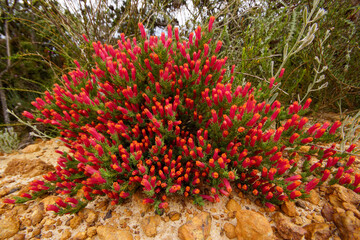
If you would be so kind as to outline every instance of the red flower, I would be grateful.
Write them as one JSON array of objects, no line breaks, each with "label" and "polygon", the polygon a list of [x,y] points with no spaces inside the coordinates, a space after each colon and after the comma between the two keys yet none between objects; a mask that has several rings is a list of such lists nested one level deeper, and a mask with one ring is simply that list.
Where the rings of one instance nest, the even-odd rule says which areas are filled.
[{"label": "red flower", "polygon": [[201,168],[205,168],[206,167],[205,164],[199,161],[196,161],[196,166],[197,166]]},{"label": "red flower", "polygon": [[292,145],[296,139],[300,136],[298,133],[295,133],[290,137],[289,141]]},{"label": "red flower", "polygon": [[270,203],[266,202],[268,203],[265,203],[265,205],[269,210],[270,212],[274,212],[276,209],[274,205]]},{"label": "red flower", "polygon": [[222,41],[219,40],[217,43],[215,51],[215,53],[218,53],[220,50],[222,45]]},{"label": "red flower", "polygon": [[31,199],[32,197],[30,194],[26,193],[22,193],[20,196],[20,197],[27,198]]},{"label": "red flower", "polygon": [[284,127],[279,127],[276,131],[274,138],[273,137],[274,142],[277,142],[280,138],[281,135],[284,130]]},{"label": "red flower", "polygon": [[144,205],[149,204],[155,203],[154,202],[154,200],[149,198],[145,198],[144,200],[143,198],[143,203]]},{"label": "red flower", "polygon": [[350,152],[349,153],[353,151],[356,146],[357,145],[354,144],[350,145],[350,146],[346,151],[346,152]]},{"label": "red flower", "polygon": [[232,191],[232,187],[231,189],[230,182],[225,178],[224,177],[223,182],[226,188],[227,192],[231,193]]},{"label": "red flower", "polygon": [[215,22],[215,17],[213,16],[211,16],[209,21],[208,30],[210,33],[211,31],[213,26],[214,20]]},{"label": "red flower", "polygon": [[3,202],[4,203],[11,204],[15,204],[16,201],[13,199],[6,198],[8,199],[4,199]]},{"label": "red flower", "polygon": [[56,206],[54,205],[48,205],[46,209],[48,211],[55,211],[53,212],[58,213],[60,209]]},{"label": "red flower", "polygon": [[330,175],[331,172],[329,171],[331,170],[325,169],[323,173],[323,175],[321,179],[322,182],[326,181]]},{"label": "red flower", "polygon": [[268,177],[270,180],[274,180],[274,175],[276,174],[277,170],[278,169],[272,168],[271,167],[268,173]]},{"label": "red flower", "polygon": [[318,178],[315,178],[312,180],[307,184],[306,185],[304,190],[307,192],[309,192],[314,188],[315,188],[320,181]]},{"label": "red flower", "polygon": [[29,113],[31,112],[25,111],[21,114],[24,116],[30,119],[34,119],[34,118],[33,114]]},{"label": "red flower", "polygon": [[159,204],[159,209],[167,208],[168,207],[168,203],[167,202],[163,202]]},{"label": "red flower", "polygon": [[126,198],[131,194],[123,191],[119,194],[120,197],[125,199]]},{"label": "red flower", "polygon": [[355,174],[355,178],[353,184],[351,184],[355,187],[359,185],[360,181],[360,173],[356,173],[358,174]]},{"label": "red flower", "polygon": [[294,199],[301,196],[302,195],[300,191],[294,191],[290,193],[290,198],[293,199]]},{"label": "red flower", "polygon": [[347,161],[346,166],[351,166],[354,162],[356,159],[356,157],[354,156],[350,156],[348,162]]},{"label": "red flower", "polygon": [[339,127],[341,126],[341,122],[340,121],[336,121],[332,126],[329,131],[330,134],[334,134]]},{"label": "red flower", "polygon": [[340,179],[340,178],[342,175],[344,171],[344,168],[343,167],[339,167],[336,175],[335,176],[336,179]]},{"label": "red flower", "polygon": [[291,177],[285,179],[285,181],[289,182],[292,181],[300,180],[302,177],[301,175],[295,175]]},{"label": "red flower", "polygon": [[144,39],[146,39],[146,33],[143,25],[140,21],[140,23],[138,23],[138,27],[139,27],[141,33],[141,37]]},{"label": "red flower", "polygon": [[309,100],[308,98],[303,107],[303,110],[307,109],[310,105],[312,101],[310,97]]},{"label": "red flower", "polygon": [[302,144],[306,144],[313,141],[313,138],[311,137],[307,137],[309,138],[306,138],[302,140],[301,141]]},{"label": "red flower", "polygon": [[301,181],[294,181],[294,182],[287,186],[288,191],[289,190],[293,190],[297,188],[301,183]]},{"label": "red flower", "polygon": [[285,68],[282,68],[279,75],[279,78],[282,78],[285,71]]},{"label": "red flower", "polygon": [[277,108],[275,112],[274,112],[270,118],[271,121],[274,121],[280,112],[282,110],[279,108]]},{"label": "red flower", "polygon": [[67,206],[68,205],[64,202],[63,201],[61,198],[57,198],[55,202],[57,202],[55,203],[61,207],[66,208]]},{"label": "red flower", "polygon": [[74,198],[68,197],[66,199],[65,197],[65,202],[71,203],[77,205],[78,204],[78,200]]}]

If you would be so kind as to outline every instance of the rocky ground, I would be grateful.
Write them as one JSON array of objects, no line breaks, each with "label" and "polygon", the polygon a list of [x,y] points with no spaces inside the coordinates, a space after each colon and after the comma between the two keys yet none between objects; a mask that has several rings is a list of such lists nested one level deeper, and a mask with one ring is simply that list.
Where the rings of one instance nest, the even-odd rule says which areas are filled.
[{"label": "rocky ground", "polygon": [[[220,203],[215,204],[209,203],[200,208],[181,198],[170,199],[168,208],[162,216],[155,215],[154,210],[143,205],[141,193],[134,195],[132,199],[119,206],[111,206],[105,198],[98,198],[76,215],[57,216],[51,212],[44,211],[48,204],[53,204],[57,196],[49,196],[21,205],[14,205],[3,204],[0,199],[0,239],[79,239],[107,240],[118,239],[206,239],[210,240],[227,239],[360,239],[360,195],[338,185],[321,187],[312,191],[309,199],[286,203],[274,212],[268,212],[253,200],[236,191],[232,192],[230,198],[223,197]],[[15,153],[0,156],[0,198],[4,199],[13,196],[19,195],[27,190],[27,184],[32,180],[37,178],[54,168],[58,155],[55,150],[62,150],[66,149],[57,138],[46,142],[38,141]],[[358,158],[355,163],[359,170],[360,162]]]}]

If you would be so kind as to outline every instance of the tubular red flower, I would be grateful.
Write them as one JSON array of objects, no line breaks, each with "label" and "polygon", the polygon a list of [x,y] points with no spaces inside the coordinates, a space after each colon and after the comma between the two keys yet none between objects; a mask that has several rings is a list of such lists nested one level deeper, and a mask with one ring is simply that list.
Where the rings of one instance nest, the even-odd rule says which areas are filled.
[{"label": "tubular red flower", "polygon": [[143,203],[144,205],[149,204],[150,204],[154,203],[154,199],[146,198],[144,200],[143,198]]},{"label": "tubular red flower", "polygon": [[15,204],[15,201],[16,200],[7,198],[3,200],[3,203],[10,204]]},{"label": "tubular red flower", "polygon": [[129,193],[122,191],[119,195],[120,197],[124,199],[128,197],[129,197],[130,193]]},{"label": "tubular red flower", "polygon": [[218,160],[218,163],[221,168],[225,168],[225,163],[222,157],[221,156]]},{"label": "tubular red flower", "polygon": [[247,126],[253,126],[260,117],[260,114],[256,113],[257,114],[254,114],[253,118],[245,125]]},{"label": "tubular red flower", "polygon": [[141,33],[141,37],[144,39],[146,39],[146,34],[143,24],[140,22],[139,21],[138,26],[139,28]]},{"label": "tubular red flower", "polygon": [[360,181],[360,173],[356,173],[358,174],[355,174],[355,178],[353,184],[351,184],[355,187],[357,187],[359,185]]},{"label": "tubular red flower", "polygon": [[270,180],[274,180],[274,175],[276,174],[277,170],[278,169],[272,168],[271,167],[268,173],[268,177]]},{"label": "tubular red flower", "polygon": [[276,209],[276,208],[273,204],[266,202],[265,205],[269,210],[270,212],[274,212]]},{"label": "tubular red flower", "polygon": [[290,137],[289,141],[292,145],[293,144],[295,140],[299,137],[301,136],[297,133],[295,133]]},{"label": "tubular red flower", "polygon": [[301,192],[296,190],[296,191],[291,192],[290,194],[290,198],[293,199],[294,199],[301,196],[302,195]]},{"label": "tubular red flower", "polygon": [[339,167],[336,175],[335,176],[336,179],[340,179],[340,178],[342,175],[344,171],[344,168],[343,167]]},{"label": "tubular red flower", "polygon": [[308,193],[317,186],[320,181],[318,178],[315,178],[312,180],[307,184],[306,185],[304,189],[307,193]]},{"label": "tubular red flower", "polygon": [[210,33],[212,30],[213,24],[215,20],[215,17],[213,16],[211,16],[209,21],[208,30]]},{"label": "tubular red flower", "polygon": [[294,181],[302,179],[302,176],[300,175],[295,175],[293,176],[292,176],[288,178],[285,179],[285,181],[290,182],[290,181]]},{"label": "tubular red flower", "polygon": [[356,157],[354,156],[350,156],[347,163],[346,162],[346,166],[351,166],[354,162],[356,159]]},{"label": "tubular red flower", "polygon": [[57,206],[53,205],[48,205],[46,209],[48,211],[55,211],[53,212],[58,213],[60,210]]},{"label": "tubular red flower", "polygon": [[232,191],[232,187],[231,189],[230,182],[225,178],[224,177],[223,182],[226,188],[227,192],[231,193]]},{"label": "tubular red flower", "polygon": [[321,179],[322,182],[326,181],[330,175],[331,172],[329,171],[331,170],[325,169],[323,173],[323,175]]},{"label": "tubular red flower", "polygon": [[270,81],[269,85],[269,89],[271,89],[273,87],[275,79],[273,76],[271,79],[270,77],[270,79],[269,83]]},{"label": "tubular red flower", "polygon": [[301,181],[294,181],[294,182],[287,186],[288,191],[289,190],[293,190],[297,188],[299,185],[300,187]]},{"label": "tubular red flower", "polygon": [[215,53],[218,53],[220,50],[222,45],[222,41],[219,40],[217,43],[215,51]]},{"label": "tubular red flower", "polygon": [[321,166],[321,163],[318,162],[314,164],[310,167],[310,172],[314,172],[313,171]]},{"label": "tubular red flower", "polygon": [[354,144],[350,145],[350,146],[346,151],[346,152],[350,152],[349,153],[353,151],[355,149],[356,145]]},{"label": "tubular red flower", "polygon": [[84,37],[85,42],[89,43],[89,41],[86,35],[84,34],[82,34],[83,39]]},{"label": "tubular red flower", "polygon": [[326,130],[327,129],[322,128],[320,129],[316,132],[315,138],[319,138],[322,137]]},{"label": "tubular red flower", "polygon": [[66,199],[65,197],[65,202],[71,203],[77,205],[78,204],[78,200],[74,198],[68,197]]},{"label": "tubular red flower", "polygon": [[61,198],[57,198],[55,202],[57,202],[55,203],[61,207],[66,208],[67,206],[68,205],[64,202],[63,201]]},{"label": "tubular red flower", "polygon": [[281,135],[284,130],[284,127],[280,127],[276,130],[275,135],[273,139],[275,143],[276,142],[280,139],[280,137]]},{"label": "tubular red flower", "polygon": [[302,138],[301,143],[306,144],[313,141],[313,138],[312,137],[308,137],[308,138],[303,139]]},{"label": "tubular red flower", "polygon": [[303,110],[307,109],[310,105],[312,101],[310,98],[308,99],[307,99],[303,107]]},{"label": "tubular red flower", "polygon": [[346,173],[339,181],[339,184],[343,185],[348,184],[350,184],[351,181],[350,174]]},{"label": "tubular red flower", "polygon": [[30,199],[33,197],[29,194],[27,193],[23,193],[19,196],[21,197]]},{"label": "tubular red flower", "polygon": [[33,114],[29,113],[31,112],[25,111],[21,114],[24,116],[30,119],[34,119],[34,118]]}]

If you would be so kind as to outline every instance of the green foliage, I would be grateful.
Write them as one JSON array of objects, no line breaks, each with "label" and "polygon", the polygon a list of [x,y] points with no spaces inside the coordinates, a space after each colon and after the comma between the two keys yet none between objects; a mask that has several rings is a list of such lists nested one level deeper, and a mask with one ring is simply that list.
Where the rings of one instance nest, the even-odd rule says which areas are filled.
[{"label": "green foliage", "polygon": [[[81,189],[83,194],[82,199],[66,198],[65,202],[60,198],[46,209],[62,214],[76,212],[99,195],[107,195],[113,205],[122,203],[138,189],[144,192],[147,197],[142,201],[146,204],[155,204],[156,213],[161,214],[168,205],[166,197],[176,195],[192,198],[195,204],[203,205],[204,201],[220,202],[219,194],[229,196],[235,185],[242,190],[253,194],[271,209],[285,201],[308,197],[311,190],[329,180],[343,185],[359,193],[360,174],[356,174],[353,180],[350,175],[355,158],[352,154],[356,145],[351,145],[343,152],[336,151],[334,144],[326,148],[318,146],[318,142],[333,142],[336,130],[342,125],[338,120],[332,125],[328,122],[305,127],[309,119],[303,117],[310,105],[311,98],[304,103],[295,102],[285,108],[273,94],[280,84],[272,77],[269,83],[261,82],[254,88],[249,82],[241,86],[236,83],[235,65],[229,71],[226,65],[227,57],[221,58],[222,41],[214,41],[215,34],[211,31],[215,18],[211,16],[209,26],[203,30],[199,27],[189,36],[188,41],[180,39],[177,28],[168,27],[167,37],[163,32],[160,38],[153,36],[148,37],[143,25],[139,23],[141,38],[133,41],[122,35],[116,47],[98,42],[90,43],[94,50],[94,67],[89,73],[74,59],[77,69],[64,76],[61,85],[55,84],[52,90],[32,103],[36,108],[35,114],[25,111],[23,115],[36,121],[55,126],[60,130],[61,138],[69,150],[62,153],[55,171],[43,176],[46,181],[35,180],[31,184],[30,193],[37,194],[47,191],[65,195],[75,195]],[[295,42],[290,55],[306,44],[314,31],[311,27],[301,44]],[[34,199],[34,195],[25,193],[17,202]],[[305,145],[312,145],[307,152],[299,150]],[[336,168],[338,161],[347,162],[344,166]],[[279,79],[284,74],[280,70]],[[319,82],[316,74],[314,82]]]},{"label": "green foliage", "polygon": [[0,151],[4,153],[9,153],[18,148],[19,146],[20,141],[16,132],[15,133],[13,128],[5,128],[4,130],[0,130]]}]

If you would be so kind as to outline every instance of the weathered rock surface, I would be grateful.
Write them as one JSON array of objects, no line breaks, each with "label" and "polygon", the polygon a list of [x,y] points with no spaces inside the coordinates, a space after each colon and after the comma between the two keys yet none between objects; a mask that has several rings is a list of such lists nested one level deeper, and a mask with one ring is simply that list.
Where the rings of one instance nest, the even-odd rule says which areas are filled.
[{"label": "weathered rock surface", "polygon": [[151,216],[147,217],[141,221],[141,226],[146,236],[151,237],[153,237],[157,235],[157,228],[161,221],[161,217],[158,215],[154,215],[156,216]]},{"label": "weathered rock surface", "polygon": [[171,221],[176,221],[180,219],[181,217],[181,213],[174,211],[170,212],[169,211],[168,215]]},{"label": "weathered rock surface", "polygon": [[47,172],[55,170],[54,166],[46,163],[43,161],[39,159],[29,159],[23,158],[21,159],[14,159],[8,163],[7,167],[4,172],[5,175],[10,175],[8,176],[17,175],[21,175],[24,177],[34,177],[39,175],[46,174]]},{"label": "weathered rock surface", "polygon": [[278,231],[279,235],[285,239],[290,239],[299,240],[303,238],[306,233],[305,229],[291,222],[290,218],[287,217],[283,214],[279,212],[274,214],[273,218],[276,225],[277,233]]},{"label": "weathered rock surface", "polygon": [[99,213],[96,211],[92,209],[84,208],[86,209],[84,209],[79,213],[79,217],[86,220],[84,221],[89,224],[93,224],[97,221]]},{"label": "weathered rock surface", "polygon": [[341,239],[346,240],[360,240],[360,219],[357,218],[352,211],[347,211],[345,212],[335,213],[333,217],[334,217],[334,222],[337,227],[339,230]]},{"label": "weathered rock surface", "polygon": [[82,221],[81,217],[77,216],[74,216],[70,221],[70,226],[72,229],[76,229],[81,223]]},{"label": "weathered rock surface", "polygon": [[97,227],[97,233],[100,240],[120,240],[118,239],[125,240],[133,240],[133,236],[132,235],[129,231],[125,230],[121,230],[117,228],[104,225],[106,226],[101,226]]},{"label": "weathered rock surface", "polygon": [[44,217],[45,212],[44,207],[44,205],[42,204],[37,205],[33,210],[32,208],[32,214],[31,212],[30,218],[32,225],[35,226],[39,223],[41,222]]},{"label": "weathered rock surface", "polygon": [[225,223],[223,228],[224,228],[225,235],[230,239],[233,239],[237,237],[236,232],[236,228],[233,224],[229,223]]},{"label": "weathered rock surface", "polygon": [[5,187],[1,189],[0,192],[0,198],[1,198],[9,194],[10,190],[9,188]]},{"label": "weathered rock surface", "polygon": [[332,206],[328,203],[325,203],[321,211],[322,216],[328,221],[330,222],[333,221],[333,217],[334,211]]},{"label": "weathered rock surface", "polygon": [[66,240],[70,239],[71,235],[71,233],[69,229],[65,229],[61,236],[60,240]]},{"label": "weathered rock surface", "polygon": [[182,240],[203,240],[207,239],[210,235],[211,225],[211,220],[212,222],[211,215],[207,212],[202,212],[198,214],[195,217],[188,221],[178,229],[178,237]]},{"label": "weathered rock surface", "polygon": [[292,217],[298,216],[298,213],[296,209],[295,202],[291,201],[285,201],[281,206],[282,211],[283,211],[287,216]]},{"label": "weathered rock surface", "polygon": [[309,196],[309,197],[304,199],[304,200],[309,202],[315,205],[318,205],[320,201],[320,196],[317,191],[313,189],[313,190],[310,191]]},{"label": "weathered rock surface", "polygon": [[17,234],[13,236],[13,240],[24,240],[25,238],[25,234]]},{"label": "weathered rock surface", "polygon": [[352,204],[356,206],[360,204],[360,194],[355,193],[353,190],[349,189],[346,188],[337,184],[335,184],[329,188],[328,195],[329,193],[329,200],[331,204],[335,207],[343,207],[342,203],[345,202]]},{"label": "weathered rock surface", "polygon": [[2,216],[0,220],[0,239],[6,239],[11,237],[15,235],[19,230],[20,224],[19,220],[15,217],[12,216],[8,216],[4,215],[6,216]]},{"label": "weathered rock surface", "polygon": [[242,210],[241,205],[234,200],[235,199],[231,199],[227,202],[226,207],[226,209],[232,212],[236,211],[240,211]]},{"label": "weathered rock surface", "polygon": [[32,153],[40,151],[41,149],[39,145],[40,144],[32,144],[28,146],[21,150],[21,152],[26,153]]},{"label": "weathered rock surface", "polygon": [[304,228],[307,232],[305,236],[306,239],[309,240],[324,240],[328,239],[332,236],[332,232],[330,228],[329,224],[323,223],[311,223],[313,224],[306,225]]},{"label": "weathered rock surface", "polygon": [[248,239],[269,240],[273,238],[273,232],[271,227],[267,219],[261,214],[253,211],[247,210],[243,210],[241,211],[237,211],[236,213],[237,225],[235,230],[238,239],[242,239],[246,240]]},{"label": "weathered rock surface", "polygon": [[97,233],[96,227],[94,225],[93,227],[89,227],[87,230],[87,235],[88,237],[92,237],[96,235]]},{"label": "weathered rock surface", "polygon": [[85,240],[87,237],[87,233],[85,232],[78,232],[74,237],[73,239],[76,240]]}]

